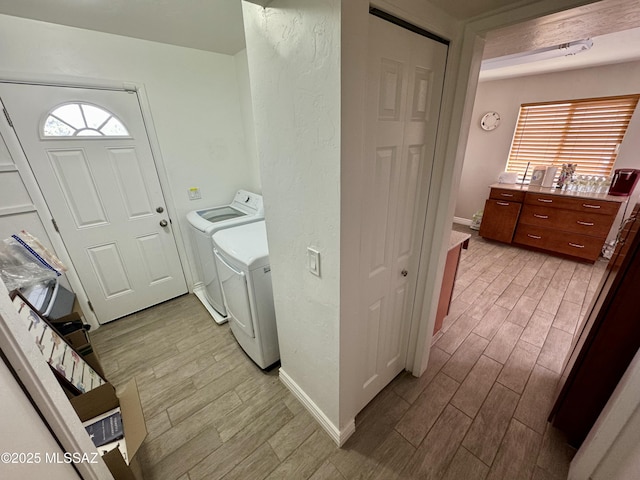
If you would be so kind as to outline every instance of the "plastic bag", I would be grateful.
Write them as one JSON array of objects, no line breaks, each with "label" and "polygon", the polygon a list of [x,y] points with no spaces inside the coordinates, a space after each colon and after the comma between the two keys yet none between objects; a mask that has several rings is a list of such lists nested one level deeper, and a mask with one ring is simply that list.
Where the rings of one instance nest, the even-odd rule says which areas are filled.
[{"label": "plastic bag", "polygon": [[478,210],[472,217],[472,222],[469,228],[475,230],[479,230],[483,214],[483,210]]},{"label": "plastic bag", "polygon": [[11,237],[0,242],[0,276],[9,291],[53,279],[61,275],[66,269],[60,260],[50,252],[34,237],[24,230]]}]

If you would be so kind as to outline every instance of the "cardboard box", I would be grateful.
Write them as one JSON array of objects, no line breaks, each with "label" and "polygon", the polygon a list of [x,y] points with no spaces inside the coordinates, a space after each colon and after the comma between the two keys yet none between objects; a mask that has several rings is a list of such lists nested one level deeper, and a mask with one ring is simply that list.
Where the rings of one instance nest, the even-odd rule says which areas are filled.
[{"label": "cardboard box", "polygon": [[72,346],[76,352],[80,354],[84,354],[84,352],[92,350],[91,344],[88,336],[87,331],[82,328],[64,336],[70,346]]},{"label": "cardboard box", "polygon": [[87,421],[119,406],[121,410],[128,463],[117,448],[116,448],[101,456],[116,480],[142,480],[141,470],[136,456],[137,452],[147,435],[145,423],[136,383],[132,378],[117,395],[115,389],[111,384],[107,383],[69,400],[76,411],[81,421]]},{"label": "cardboard box", "polygon": [[106,379],[100,360],[97,354],[93,349],[91,345],[89,336],[87,331],[83,329],[80,329],[64,336],[65,340],[73,347],[76,352],[80,354],[91,367],[102,377]]}]

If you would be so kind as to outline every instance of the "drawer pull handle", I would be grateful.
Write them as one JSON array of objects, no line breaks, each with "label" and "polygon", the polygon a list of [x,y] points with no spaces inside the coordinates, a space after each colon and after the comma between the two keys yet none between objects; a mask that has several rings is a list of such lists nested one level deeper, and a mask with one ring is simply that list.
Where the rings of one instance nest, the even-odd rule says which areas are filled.
[{"label": "drawer pull handle", "polygon": [[569,245],[576,248],[584,248],[584,245],[577,244],[569,242]]},{"label": "drawer pull handle", "polygon": [[547,203],[551,203],[554,201],[550,199],[537,198],[539,199],[536,199],[540,202]]},{"label": "drawer pull handle", "polygon": [[537,218],[543,219],[547,219],[549,218],[548,215],[533,214],[534,217]]},{"label": "drawer pull handle", "polygon": [[497,205],[504,206],[509,206],[510,204],[506,202],[504,202],[496,201]]},{"label": "drawer pull handle", "polygon": [[513,194],[503,193],[502,193],[499,195],[506,197],[513,197]]},{"label": "drawer pull handle", "polygon": [[600,205],[582,204],[583,207],[588,208],[596,209],[600,209],[601,207]]},{"label": "drawer pull handle", "polygon": [[532,238],[537,240],[542,238],[543,237],[531,234],[527,234],[528,237]]},{"label": "drawer pull handle", "polygon": [[579,221],[578,219],[577,223],[580,225],[587,226],[594,226],[594,223],[592,222],[587,222]]}]

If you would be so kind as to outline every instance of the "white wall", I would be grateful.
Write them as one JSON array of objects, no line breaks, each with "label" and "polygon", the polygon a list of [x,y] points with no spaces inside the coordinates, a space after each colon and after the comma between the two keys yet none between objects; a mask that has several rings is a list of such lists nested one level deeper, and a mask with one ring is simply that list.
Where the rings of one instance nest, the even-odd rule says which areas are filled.
[{"label": "white wall", "polygon": [[81,478],[70,464],[46,462],[46,454],[62,458],[63,452],[38,414],[5,363],[0,358],[0,403],[2,407],[0,411],[0,423],[4,432],[0,437],[0,452],[21,453],[26,454],[30,452],[39,455],[32,457],[31,463],[3,463],[1,468],[3,478],[46,478],[50,480],[68,480]]},{"label": "white wall", "polygon": [[[227,203],[238,188],[260,190],[255,160],[250,159],[247,152],[239,84],[247,80],[237,76],[243,74],[242,66],[236,69],[242,58],[208,52],[13,17],[0,15],[0,76],[35,78],[84,78],[124,82],[138,82],[145,86],[172,194],[175,201],[177,218],[192,265],[185,214],[190,210]],[[195,186],[201,188],[202,200],[188,201],[187,189]],[[192,282],[187,271],[187,282]]]},{"label": "white wall", "polygon": [[[300,2],[293,0],[273,0],[267,9],[243,2],[243,9],[255,123],[269,244],[282,370],[309,397],[334,425],[338,424],[339,333],[340,191],[340,0],[319,0]],[[316,277],[307,270],[306,248],[311,245],[320,252],[322,277]]]},{"label": "white wall", "polygon": [[[618,95],[638,93],[638,78],[640,74],[640,62],[631,62],[622,64],[500,80],[481,82],[478,87],[472,117],[472,123],[467,146],[455,213],[457,217],[470,219],[477,210],[482,209],[489,192],[489,185],[496,182],[498,176],[505,168],[520,105],[524,103]],[[640,148],[640,113],[636,110],[622,145],[614,168],[640,168],[640,156],[636,155]],[[497,129],[488,132],[480,129],[480,119],[487,111],[497,111],[501,117],[501,123]],[[634,199],[640,194],[638,187]]]},{"label": "white wall", "polygon": [[249,183],[255,193],[261,193],[260,166],[258,157],[251,92],[249,67],[248,63],[247,50],[243,49],[234,56],[242,116],[245,138],[246,155],[250,166],[249,172],[251,176]]}]

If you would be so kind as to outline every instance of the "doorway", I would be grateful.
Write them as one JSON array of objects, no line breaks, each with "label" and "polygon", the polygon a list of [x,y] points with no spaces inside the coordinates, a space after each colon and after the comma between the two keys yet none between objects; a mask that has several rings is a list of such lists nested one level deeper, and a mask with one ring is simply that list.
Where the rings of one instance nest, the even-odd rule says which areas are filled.
[{"label": "doorway", "polygon": [[51,213],[54,225],[61,237],[99,322],[104,323],[186,293],[187,287],[164,197],[146,131],[137,94],[133,91],[8,83],[0,83],[0,96],[11,120],[13,128]]}]

